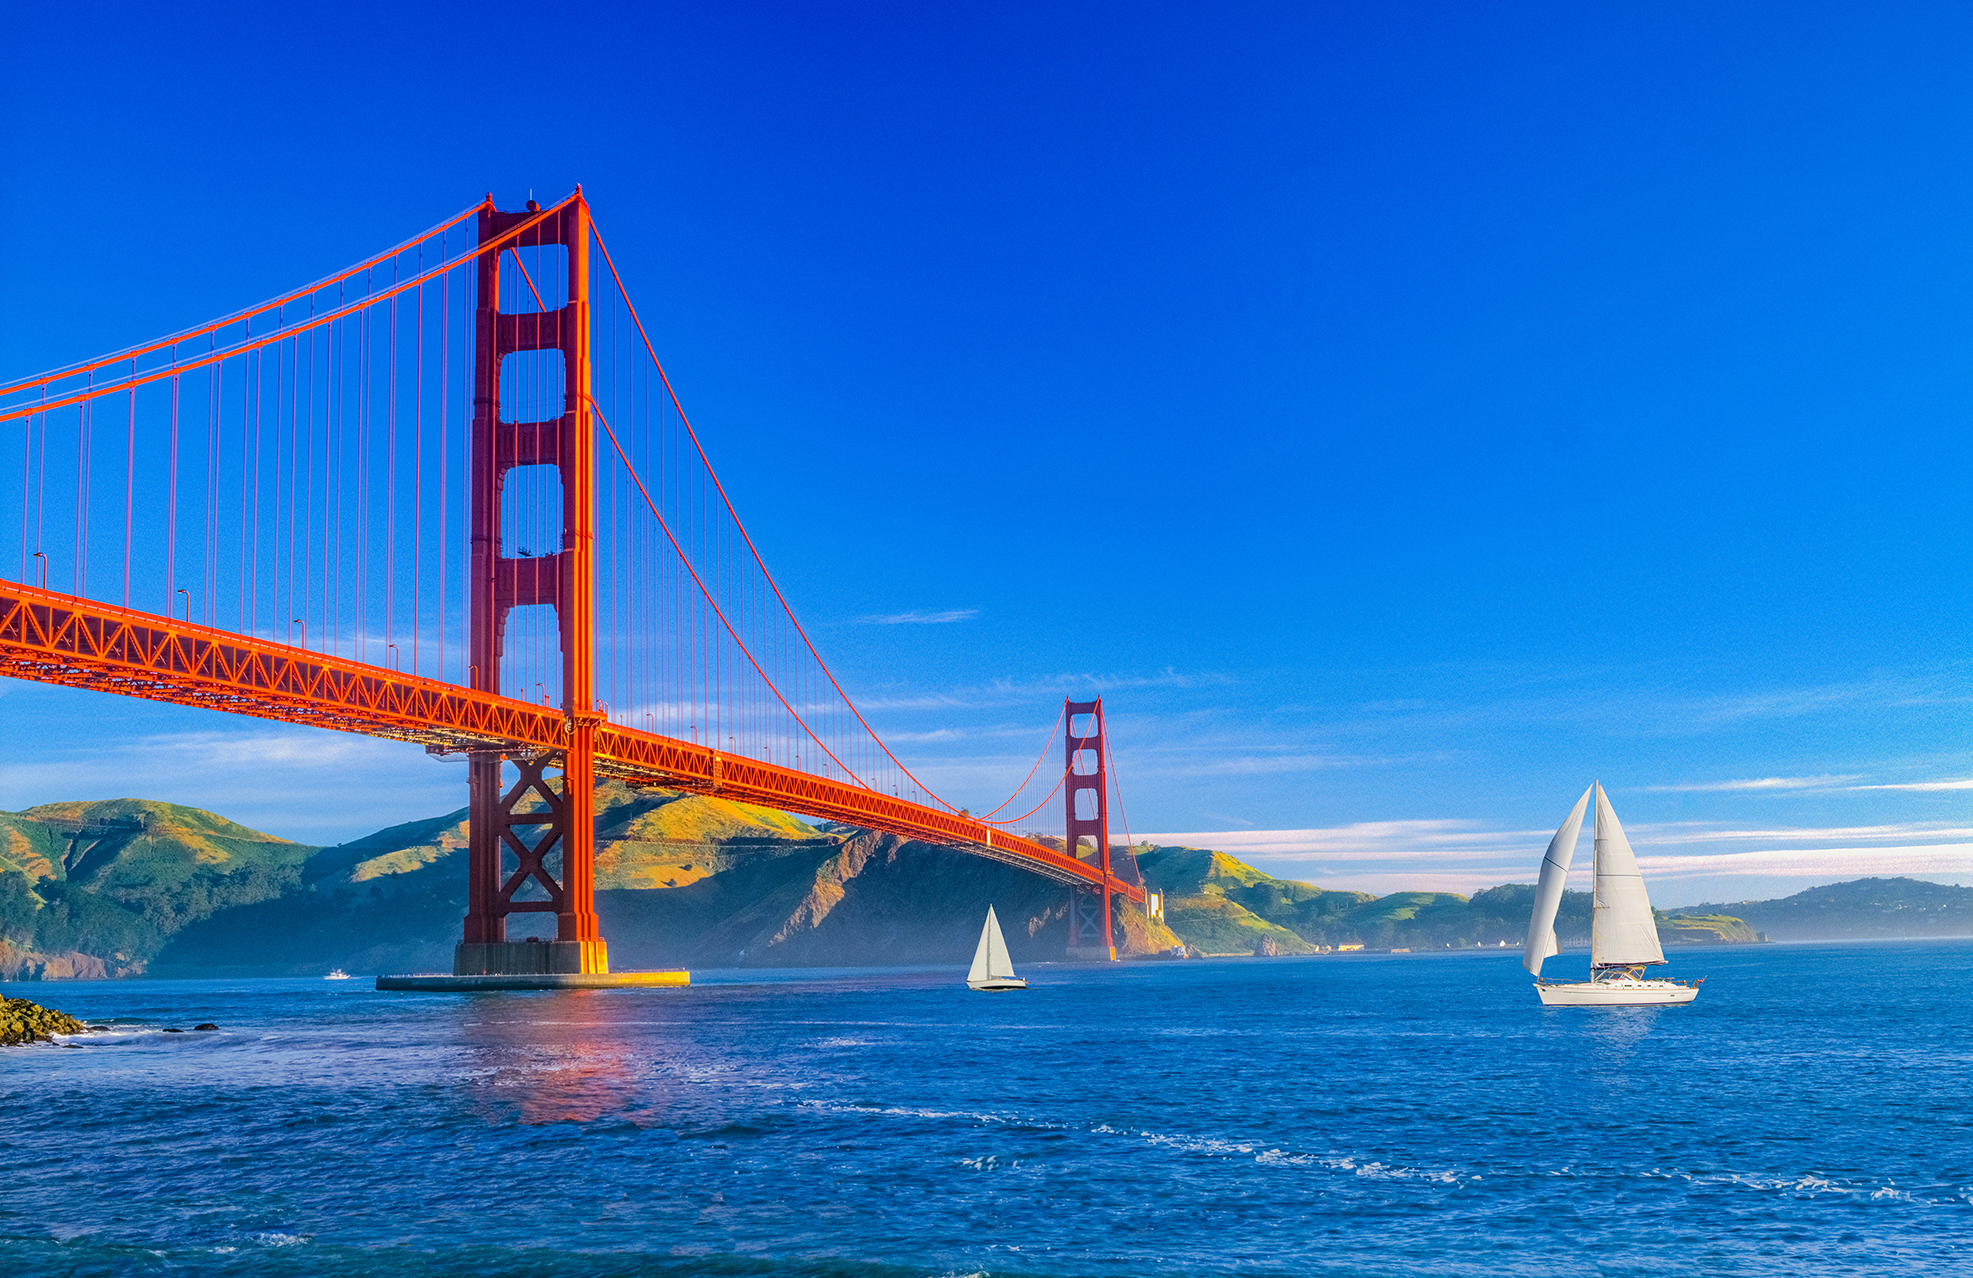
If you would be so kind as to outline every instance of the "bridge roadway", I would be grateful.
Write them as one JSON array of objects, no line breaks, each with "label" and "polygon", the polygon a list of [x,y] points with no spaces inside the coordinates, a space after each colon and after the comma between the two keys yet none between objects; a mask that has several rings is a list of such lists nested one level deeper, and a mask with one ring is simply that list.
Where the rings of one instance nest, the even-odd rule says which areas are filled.
[{"label": "bridge roadway", "polygon": [[[540,754],[563,749],[572,725],[559,710],[313,651],[16,583],[0,583],[0,673],[26,679],[422,744],[435,753],[496,750],[512,754]],[[595,773],[634,785],[661,786],[878,829],[1020,867],[1063,884],[1096,888],[1106,879],[1100,867],[973,819],[838,781],[607,722],[599,712],[593,719]],[[1110,875],[1109,890],[1141,905],[1143,888]]]}]

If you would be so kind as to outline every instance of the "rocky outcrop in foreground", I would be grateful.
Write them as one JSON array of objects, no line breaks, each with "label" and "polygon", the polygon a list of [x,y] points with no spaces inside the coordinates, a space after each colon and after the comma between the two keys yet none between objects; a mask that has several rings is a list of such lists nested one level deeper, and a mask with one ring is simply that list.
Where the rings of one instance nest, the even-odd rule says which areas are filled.
[{"label": "rocky outcrop in foreground", "polygon": [[83,1023],[64,1013],[40,1006],[26,999],[0,998],[0,1046],[15,1046],[40,1041],[52,1041],[50,1036],[57,1033],[68,1034],[83,1032],[86,1028]]}]

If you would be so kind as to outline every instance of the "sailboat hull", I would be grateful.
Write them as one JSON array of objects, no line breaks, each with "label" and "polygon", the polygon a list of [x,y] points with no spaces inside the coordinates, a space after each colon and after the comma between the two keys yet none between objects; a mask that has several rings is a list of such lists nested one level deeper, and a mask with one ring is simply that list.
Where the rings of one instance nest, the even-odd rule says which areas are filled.
[{"label": "sailboat hull", "polygon": [[1698,995],[1697,986],[1663,980],[1617,980],[1574,983],[1535,982],[1535,987],[1543,1006],[1603,1006],[1678,1005],[1692,1002]]},{"label": "sailboat hull", "polygon": [[992,992],[1027,988],[1027,982],[1020,978],[990,978],[982,980],[968,980],[968,986],[971,990]]}]

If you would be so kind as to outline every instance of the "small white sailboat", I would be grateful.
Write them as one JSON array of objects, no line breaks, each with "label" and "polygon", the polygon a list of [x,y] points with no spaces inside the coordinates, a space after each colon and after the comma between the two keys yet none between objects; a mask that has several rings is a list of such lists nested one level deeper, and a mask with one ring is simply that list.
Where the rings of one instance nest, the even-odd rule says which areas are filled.
[{"label": "small white sailboat", "polygon": [[967,980],[970,989],[978,991],[1000,991],[1027,988],[1027,982],[1015,975],[1004,939],[992,906],[990,904],[980,939]]},{"label": "small white sailboat", "polygon": [[[1644,977],[1644,968],[1665,963],[1651,906],[1633,852],[1600,783],[1592,783],[1553,838],[1544,857],[1524,951],[1524,967],[1536,977],[1535,987],[1544,1006],[1674,1005],[1693,1002],[1700,983]],[[1539,977],[1544,959],[1559,952],[1554,924],[1585,811],[1593,795],[1595,802],[1594,834],[1595,876],[1592,919],[1591,976],[1587,982],[1550,982]]]}]

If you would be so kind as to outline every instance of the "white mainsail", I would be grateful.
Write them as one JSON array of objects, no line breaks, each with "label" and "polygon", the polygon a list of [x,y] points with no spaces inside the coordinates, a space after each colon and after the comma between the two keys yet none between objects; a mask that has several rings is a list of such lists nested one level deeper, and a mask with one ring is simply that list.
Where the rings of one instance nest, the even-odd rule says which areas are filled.
[{"label": "white mainsail", "polygon": [[1016,977],[1004,939],[992,906],[990,905],[976,953],[967,979],[970,984],[991,980],[1012,979]]},{"label": "white mainsail", "polygon": [[1545,958],[1557,954],[1559,949],[1553,926],[1562,897],[1565,883],[1592,788],[1586,790],[1552,840],[1544,857],[1537,888],[1534,907],[1524,947],[1524,968],[1538,976]]},{"label": "white mainsail", "polygon": [[1665,963],[1654,917],[1636,858],[1599,782],[1593,786],[1596,799],[1595,826],[1595,880],[1592,937],[1592,967]]}]

